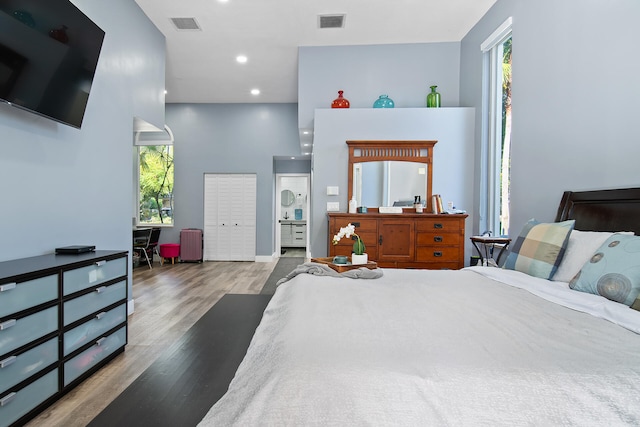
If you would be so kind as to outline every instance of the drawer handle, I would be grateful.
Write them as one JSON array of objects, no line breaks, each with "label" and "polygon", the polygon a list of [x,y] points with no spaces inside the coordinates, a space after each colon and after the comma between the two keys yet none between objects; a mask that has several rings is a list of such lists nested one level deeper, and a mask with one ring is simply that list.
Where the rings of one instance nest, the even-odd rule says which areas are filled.
[{"label": "drawer handle", "polygon": [[97,262],[94,264],[98,267],[100,267],[106,264],[107,262],[106,260],[102,260]]},{"label": "drawer handle", "polygon": [[441,236],[435,236],[434,238],[434,242],[441,242],[443,241],[443,237]]},{"label": "drawer handle", "polygon": [[106,312],[103,312],[99,313],[95,316],[97,320],[99,320],[103,318],[107,313]]},{"label": "drawer handle", "polygon": [[17,396],[17,392],[13,392],[0,399],[0,407],[6,406],[8,404]]},{"label": "drawer handle", "polygon": [[434,223],[434,228],[437,229],[441,229],[443,228],[443,224],[441,223]]},{"label": "drawer handle", "polygon": [[434,251],[433,253],[434,257],[440,257],[442,256],[442,252],[438,251]]},{"label": "drawer handle", "polygon": [[106,290],[106,286],[102,286],[97,288],[94,290],[98,293],[101,293],[105,291]]},{"label": "drawer handle", "polygon": [[9,283],[1,285],[0,286],[0,292],[4,292],[16,288],[17,284],[17,283],[13,282],[15,283]]},{"label": "drawer handle", "polygon": [[4,322],[0,323],[0,330],[5,330],[15,325],[17,321],[16,319],[11,319]]},{"label": "drawer handle", "polygon": [[17,360],[17,356],[11,356],[1,361],[0,362],[0,368],[4,368],[12,364]]},{"label": "drawer handle", "polygon": [[96,341],[96,345],[99,346],[101,346],[107,338],[105,337],[103,337],[101,338]]}]

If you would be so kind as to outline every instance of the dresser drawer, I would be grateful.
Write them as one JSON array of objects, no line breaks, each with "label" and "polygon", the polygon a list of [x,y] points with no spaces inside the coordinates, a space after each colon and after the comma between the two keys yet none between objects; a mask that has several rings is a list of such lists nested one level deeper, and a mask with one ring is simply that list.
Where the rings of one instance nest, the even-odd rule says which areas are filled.
[{"label": "dresser drawer", "polygon": [[443,218],[426,218],[422,220],[416,222],[416,227],[417,231],[441,232],[442,233],[459,233],[461,230],[461,224],[465,224],[456,218],[452,219],[447,218],[447,215],[443,215]]},{"label": "dresser drawer", "polygon": [[458,262],[460,255],[460,247],[426,247],[417,247],[417,257],[416,261],[421,262],[446,262],[453,261]]},{"label": "dresser drawer", "polygon": [[95,366],[122,347],[126,344],[126,325],[109,336],[99,339],[95,344],[71,359],[64,364],[64,386],[68,385],[74,380]]},{"label": "dresser drawer", "polygon": [[0,396],[0,422],[4,425],[9,425],[18,420],[48,398],[54,395],[58,389],[58,370],[54,369],[36,381],[17,391]]},{"label": "dresser drawer", "polygon": [[18,319],[6,319],[0,323],[0,355],[10,352],[21,346],[26,344],[58,329],[58,307],[55,306]]},{"label": "dresser drawer", "polygon": [[63,272],[63,295],[68,295],[75,292],[92,287],[97,285],[117,278],[126,275],[127,267],[127,257],[124,257],[107,261],[98,261],[88,266]]},{"label": "dresser drawer", "polygon": [[335,226],[334,235],[338,233],[341,228],[346,227],[350,223],[355,226],[356,233],[360,235],[361,232],[370,232],[377,233],[377,220],[364,218],[352,217],[353,218],[336,219]]},{"label": "dresser drawer", "polygon": [[100,286],[96,287],[95,291],[64,302],[64,306],[63,310],[64,316],[64,327],[84,317],[102,309],[121,300],[126,298],[126,281],[122,281],[108,286]]},{"label": "dresser drawer", "polygon": [[0,394],[19,383],[25,380],[58,360],[58,338],[56,337],[36,347],[23,353],[6,357],[0,361]]},{"label": "dresser drawer", "polygon": [[419,246],[447,246],[449,245],[456,246],[460,245],[463,240],[463,236],[458,233],[453,233],[445,232],[441,233],[423,232],[417,232],[417,240],[416,244]]},{"label": "dresser drawer", "polygon": [[72,329],[64,334],[63,339],[63,351],[64,357],[75,350],[96,339],[109,330],[124,322],[127,314],[126,303],[107,311],[100,312],[96,317]]},{"label": "dresser drawer", "polygon": [[0,286],[0,318],[49,301],[56,299],[58,296],[58,275],[51,275],[31,280],[17,283],[5,283]]}]

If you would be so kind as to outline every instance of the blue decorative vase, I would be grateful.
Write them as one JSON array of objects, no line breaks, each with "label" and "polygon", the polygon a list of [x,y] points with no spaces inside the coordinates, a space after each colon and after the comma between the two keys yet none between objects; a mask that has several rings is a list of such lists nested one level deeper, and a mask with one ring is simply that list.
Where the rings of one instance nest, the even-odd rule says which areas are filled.
[{"label": "blue decorative vase", "polygon": [[373,107],[374,108],[394,108],[395,105],[393,100],[387,97],[389,96],[386,95],[380,95],[378,99],[374,102]]}]

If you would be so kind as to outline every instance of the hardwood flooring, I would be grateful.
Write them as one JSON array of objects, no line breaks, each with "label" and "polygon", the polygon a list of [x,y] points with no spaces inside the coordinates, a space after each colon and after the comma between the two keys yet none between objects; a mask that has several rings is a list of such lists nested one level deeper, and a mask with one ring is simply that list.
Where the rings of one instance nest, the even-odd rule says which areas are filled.
[{"label": "hardwood flooring", "polygon": [[125,389],[161,355],[164,350],[177,340],[226,293],[245,294],[258,294],[278,261],[267,263],[239,262],[218,262],[167,264],[154,263],[152,271],[145,266],[136,267],[133,272],[133,296],[135,303],[135,311],[129,318],[128,343],[124,352],[28,423],[29,427],[43,426],[52,427],[56,426],[73,427],[85,426]]}]

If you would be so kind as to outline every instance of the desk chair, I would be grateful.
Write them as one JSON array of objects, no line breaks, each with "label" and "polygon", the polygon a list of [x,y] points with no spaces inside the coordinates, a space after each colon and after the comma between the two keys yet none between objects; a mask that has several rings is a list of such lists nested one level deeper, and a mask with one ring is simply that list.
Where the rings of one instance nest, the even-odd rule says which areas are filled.
[{"label": "desk chair", "polygon": [[140,258],[144,255],[148,263],[148,257],[146,251],[147,246],[149,245],[149,241],[151,236],[152,228],[147,228],[145,229],[138,229],[133,231],[133,251],[139,254]]}]

